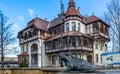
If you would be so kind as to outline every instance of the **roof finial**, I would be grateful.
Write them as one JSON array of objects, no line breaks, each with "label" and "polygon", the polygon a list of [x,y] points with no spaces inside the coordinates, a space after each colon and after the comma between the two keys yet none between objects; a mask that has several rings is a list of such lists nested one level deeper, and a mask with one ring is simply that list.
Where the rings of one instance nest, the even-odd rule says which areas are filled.
[{"label": "roof finial", "polygon": [[75,7],[75,4],[74,0],[70,0],[69,3],[69,7]]},{"label": "roof finial", "polygon": [[74,2],[74,0],[70,0],[70,2]]},{"label": "roof finial", "polygon": [[80,7],[78,7],[78,11],[80,14]]},{"label": "roof finial", "polygon": [[36,15],[36,19],[38,15],[36,13],[35,17]]},{"label": "roof finial", "polygon": [[92,15],[94,15],[94,12],[92,12]]},{"label": "roof finial", "polygon": [[61,14],[65,13],[64,12],[64,3],[63,5],[62,0],[61,1]]}]

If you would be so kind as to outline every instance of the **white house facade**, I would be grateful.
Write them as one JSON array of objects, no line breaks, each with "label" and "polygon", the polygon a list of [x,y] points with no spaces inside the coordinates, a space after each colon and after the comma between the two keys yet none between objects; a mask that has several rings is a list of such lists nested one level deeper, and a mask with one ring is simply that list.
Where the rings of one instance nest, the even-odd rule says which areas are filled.
[{"label": "white house facade", "polygon": [[106,45],[109,40],[109,32],[108,34],[109,25],[94,15],[92,15],[88,17],[84,17],[84,16],[80,14],[79,7],[77,11],[76,9],[74,0],[70,0],[68,5],[68,9],[59,16],[51,21],[50,22],[48,21],[37,17],[32,20],[27,24],[26,28],[19,32],[18,35],[19,42],[21,49],[21,53],[22,53],[26,52],[28,55],[28,59],[29,67],[45,67],[56,66],[54,67],[60,66],[60,58],[58,54],[61,52],[68,52],[79,58],[87,60],[90,63],[96,65],[101,65],[101,55],[102,53],[107,51],[107,47]]}]

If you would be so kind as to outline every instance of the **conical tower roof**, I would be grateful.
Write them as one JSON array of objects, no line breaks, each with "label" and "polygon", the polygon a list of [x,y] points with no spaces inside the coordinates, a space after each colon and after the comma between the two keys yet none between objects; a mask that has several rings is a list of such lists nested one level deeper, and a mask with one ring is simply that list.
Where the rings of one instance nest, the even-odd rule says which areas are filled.
[{"label": "conical tower roof", "polygon": [[75,3],[74,0],[70,0],[69,3],[69,5],[67,11],[65,12],[66,16],[75,15],[81,16],[80,15],[79,11],[77,11],[75,7]]}]

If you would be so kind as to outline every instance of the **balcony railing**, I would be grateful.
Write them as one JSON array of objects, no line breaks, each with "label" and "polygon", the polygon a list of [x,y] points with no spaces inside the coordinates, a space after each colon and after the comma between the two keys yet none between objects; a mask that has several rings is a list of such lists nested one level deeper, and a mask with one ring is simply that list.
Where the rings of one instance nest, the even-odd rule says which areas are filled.
[{"label": "balcony railing", "polygon": [[22,43],[33,40],[34,39],[38,38],[38,36],[33,36],[33,37],[25,39],[21,39],[19,43],[21,44]]},{"label": "balcony railing", "polygon": [[101,36],[105,38],[109,38],[110,37],[106,34],[100,31],[101,32],[95,32],[90,34],[90,36],[94,36],[96,38],[100,38]]},{"label": "balcony railing", "polygon": [[92,47],[86,47],[76,46],[76,49],[75,46],[70,46],[68,47],[62,47],[62,49],[58,48],[54,49],[46,49],[46,53],[58,52],[63,51],[77,51],[75,50],[80,51],[93,51]]}]

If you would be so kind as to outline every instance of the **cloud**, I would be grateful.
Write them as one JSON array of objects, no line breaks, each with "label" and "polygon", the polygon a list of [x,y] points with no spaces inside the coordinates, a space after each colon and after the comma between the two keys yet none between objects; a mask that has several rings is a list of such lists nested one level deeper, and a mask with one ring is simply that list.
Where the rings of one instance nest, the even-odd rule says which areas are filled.
[{"label": "cloud", "polygon": [[22,16],[18,16],[17,19],[22,22],[24,22],[25,18]]},{"label": "cloud", "polygon": [[14,24],[13,26],[15,30],[18,30],[19,29],[19,25],[18,24]]},{"label": "cloud", "polygon": [[29,14],[31,17],[34,13],[34,10],[32,9],[28,9]]}]

